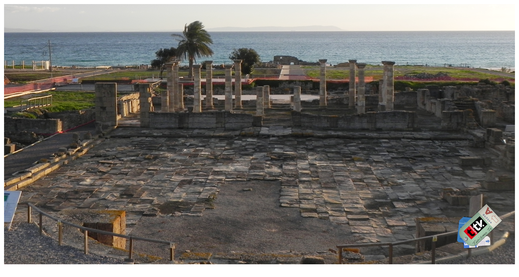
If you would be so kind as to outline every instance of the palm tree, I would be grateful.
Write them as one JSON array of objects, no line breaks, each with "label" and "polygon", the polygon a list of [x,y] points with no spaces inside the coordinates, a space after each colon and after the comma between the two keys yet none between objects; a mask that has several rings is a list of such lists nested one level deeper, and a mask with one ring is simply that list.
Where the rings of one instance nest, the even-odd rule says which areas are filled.
[{"label": "palm tree", "polygon": [[188,25],[186,23],[184,30],[181,34],[173,34],[171,35],[178,38],[177,57],[189,60],[189,73],[188,77],[192,79],[193,73],[193,64],[197,58],[204,56],[212,56],[213,52],[209,45],[213,43],[211,37],[205,29],[202,23],[198,21],[194,21]]}]

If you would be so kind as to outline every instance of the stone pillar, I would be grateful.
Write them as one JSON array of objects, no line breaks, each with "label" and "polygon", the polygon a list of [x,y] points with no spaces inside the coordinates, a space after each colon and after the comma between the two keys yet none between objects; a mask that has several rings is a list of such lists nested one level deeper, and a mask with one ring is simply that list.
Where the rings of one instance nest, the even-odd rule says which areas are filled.
[{"label": "stone pillar", "polygon": [[101,133],[112,130],[117,127],[118,123],[117,110],[117,83],[113,82],[102,82],[98,83],[95,83],[95,105],[96,127],[96,132]]},{"label": "stone pillar", "polygon": [[154,111],[153,106],[152,99],[151,88],[150,84],[138,84],[139,95],[140,109],[140,127],[145,127],[145,128],[150,126],[150,118],[149,113]]},{"label": "stone pillar", "polygon": [[271,86],[267,85],[262,86],[264,87],[264,108],[270,109],[271,108],[270,93],[270,87]]},{"label": "stone pillar", "polygon": [[359,70],[358,73],[358,77],[359,83],[357,101],[357,113],[360,114],[364,114],[365,112],[365,84],[364,69],[366,65],[366,63],[358,63],[357,66]]},{"label": "stone pillar", "polygon": [[354,108],[356,103],[356,60],[349,60],[349,108]]},{"label": "stone pillar", "polygon": [[233,65],[230,65],[226,64],[225,67],[225,111],[232,111],[232,103],[233,99],[232,92],[232,78],[231,73]]},{"label": "stone pillar", "polygon": [[299,112],[301,112],[301,87],[299,86],[295,86],[294,89],[294,93],[293,102],[294,100],[293,106],[294,111]]},{"label": "stone pillar", "polygon": [[242,93],[241,72],[241,66],[242,60],[240,59],[236,59],[238,60],[234,60],[235,78],[235,93],[234,91],[235,97],[235,106],[233,106],[237,109],[241,109],[243,108],[241,99]]},{"label": "stone pillar", "polygon": [[[179,61],[174,61],[172,62],[171,71],[171,82],[168,80],[169,102],[169,111],[172,112],[177,112],[181,111],[182,108],[183,111],[183,97],[179,97]],[[171,84],[170,88],[169,85],[170,82]]]},{"label": "stone pillar", "polygon": [[385,93],[386,97],[385,102],[386,111],[393,111],[394,107],[394,66],[395,62],[391,61],[383,61],[384,67],[384,81]]},{"label": "stone pillar", "polygon": [[201,83],[201,65],[197,64],[199,65],[193,65],[194,75],[194,94],[193,107],[193,111],[194,113],[198,113],[202,112],[201,93],[202,88]]},{"label": "stone pillar", "polygon": [[170,110],[170,101],[173,102],[169,99],[173,97],[173,62],[169,62],[165,64],[166,70],[167,89],[161,93],[161,112],[169,112]]},{"label": "stone pillar", "polygon": [[256,116],[263,116],[264,114],[264,87],[256,87],[257,98],[256,99]]},{"label": "stone pillar", "polygon": [[418,89],[417,92],[417,107],[423,109],[427,108],[426,107],[426,95],[428,95],[428,89]]},{"label": "stone pillar", "polygon": [[177,84],[177,89],[178,107],[178,112],[182,112],[185,111],[184,94],[184,84],[183,84],[179,81]]},{"label": "stone pillar", "polygon": [[206,88],[205,108],[208,109],[214,109],[213,98],[213,94],[212,75],[212,61],[206,61],[206,83],[205,90]]},{"label": "stone pillar", "polygon": [[319,93],[320,99],[319,106],[322,107],[326,107],[327,105],[327,100],[326,81],[326,65],[327,59],[321,59],[319,60],[320,66],[320,86]]},{"label": "stone pillar", "polygon": [[383,111],[385,110],[385,106],[384,87],[384,79],[380,79],[382,80],[379,80],[379,85],[378,98],[379,102],[378,107],[378,111]]}]

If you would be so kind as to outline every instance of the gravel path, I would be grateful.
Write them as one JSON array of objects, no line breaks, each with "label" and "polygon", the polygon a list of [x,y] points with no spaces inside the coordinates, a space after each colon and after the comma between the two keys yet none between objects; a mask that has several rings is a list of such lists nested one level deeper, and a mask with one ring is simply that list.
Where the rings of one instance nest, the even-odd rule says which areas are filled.
[{"label": "gravel path", "polygon": [[505,241],[507,242],[490,253],[467,258],[463,258],[442,262],[442,264],[515,264],[515,234],[510,234],[509,238]]},{"label": "gravel path", "polygon": [[14,222],[9,232],[4,227],[4,264],[125,264],[124,260],[90,254],[86,255],[82,250],[66,245],[60,246],[56,240],[44,235],[40,237],[37,225],[24,222],[20,223]]}]

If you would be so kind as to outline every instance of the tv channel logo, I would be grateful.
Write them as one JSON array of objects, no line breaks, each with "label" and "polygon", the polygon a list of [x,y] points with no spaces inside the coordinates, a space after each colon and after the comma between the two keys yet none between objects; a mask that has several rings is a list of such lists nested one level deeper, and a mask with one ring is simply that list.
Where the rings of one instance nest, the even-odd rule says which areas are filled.
[{"label": "tv channel logo", "polygon": [[471,239],[472,239],[488,225],[481,217],[478,217],[477,219],[473,221],[473,223],[468,226],[464,231],[465,234]]},{"label": "tv channel logo", "polygon": [[485,238],[501,221],[501,220],[488,205],[484,205],[472,218],[468,219],[464,217],[459,221],[458,242],[463,242],[471,246],[475,246]]}]

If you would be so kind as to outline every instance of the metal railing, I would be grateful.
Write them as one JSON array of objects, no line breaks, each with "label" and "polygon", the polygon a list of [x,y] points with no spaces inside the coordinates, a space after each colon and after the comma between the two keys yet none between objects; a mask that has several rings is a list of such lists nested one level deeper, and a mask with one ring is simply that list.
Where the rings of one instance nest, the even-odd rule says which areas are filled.
[{"label": "metal railing", "polygon": [[25,100],[21,100],[21,104],[20,105],[21,111],[30,110],[28,109],[43,107],[48,106],[52,106],[52,99],[53,101],[52,95],[45,95],[47,96],[33,97]]},{"label": "metal railing", "polygon": [[[396,245],[406,244],[415,242],[416,243],[422,241],[431,240],[431,263],[435,265],[435,258],[436,242],[439,237],[450,236],[457,234],[458,230],[452,231],[435,235],[426,236],[414,239],[407,240],[403,241],[382,243],[346,244],[336,246],[338,250],[338,263],[342,265],[343,257],[343,249],[347,248],[364,247],[384,246],[388,246],[389,252],[388,263],[391,264],[393,263],[393,247]],[[500,217],[502,221],[503,220],[515,214],[515,210]],[[491,241],[493,241],[493,230],[490,234],[491,238]],[[467,248],[469,256],[471,252],[472,248]]]},{"label": "metal railing", "polygon": [[63,221],[44,212],[32,204],[28,202],[28,212],[27,217],[28,223],[32,223],[32,209],[34,209],[38,212],[39,218],[39,231],[40,235],[43,235],[43,215],[57,222],[58,230],[58,244],[61,246],[63,242],[63,225],[68,225],[72,227],[77,228],[84,231],[84,253],[88,254],[89,250],[88,243],[88,233],[91,232],[105,235],[121,237],[129,240],[129,255],[128,259],[133,261],[133,256],[134,252],[133,248],[134,240],[146,241],[147,242],[166,244],[169,245],[169,255],[170,261],[174,261],[175,250],[176,246],[174,243],[167,241],[144,238],[125,235],[86,227],[74,224],[69,222]]}]

